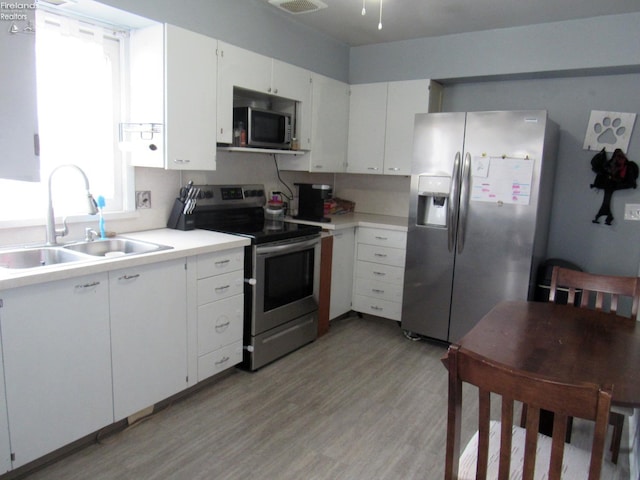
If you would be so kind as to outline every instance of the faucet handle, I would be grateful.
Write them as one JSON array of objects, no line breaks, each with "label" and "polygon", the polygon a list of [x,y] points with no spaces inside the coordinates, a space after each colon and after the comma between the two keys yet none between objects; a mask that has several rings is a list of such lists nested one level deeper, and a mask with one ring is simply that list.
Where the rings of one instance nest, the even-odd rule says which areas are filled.
[{"label": "faucet handle", "polygon": [[87,227],[86,229],[85,227],[85,241],[90,242],[94,241],[97,236],[98,236],[98,232],[92,228],[91,227]]}]

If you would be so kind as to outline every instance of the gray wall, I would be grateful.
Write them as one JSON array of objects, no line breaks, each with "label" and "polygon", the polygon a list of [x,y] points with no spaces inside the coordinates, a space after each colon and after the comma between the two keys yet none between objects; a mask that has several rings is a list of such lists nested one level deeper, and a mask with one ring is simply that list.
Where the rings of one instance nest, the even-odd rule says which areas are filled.
[{"label": "gray wall", "polygon": [[640,71],[640,13],[606,16],[587,19],[469,33],[357,47],[351,48],[350,71],[350,83],[361,83],[424,78],[439,79],[468,79],[501,76],[533,76],[583,73],[597,70],[618,71]]},{"label": "gray wall", "polygon": [[171,23],[253,51],[265,55],[344,81],[348,79],[349,50],[348,46],[293,21],[290,14],[278,11],[263,0],[100,0],[102,3],[161,22]]}]

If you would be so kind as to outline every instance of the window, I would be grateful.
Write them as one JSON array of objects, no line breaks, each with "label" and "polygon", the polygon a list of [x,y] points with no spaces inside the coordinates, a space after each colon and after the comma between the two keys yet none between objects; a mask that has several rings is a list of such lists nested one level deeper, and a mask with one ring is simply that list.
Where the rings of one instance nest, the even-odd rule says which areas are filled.
[{"label": "window", "polygon": [[[121,70],[121,40],[125,34],[106,30],[99,26],[39,10],[36,13],[36,67],[40,145],[40,165],[41,181],[37,183],[0,180],[0,205],[11,205],[0,210],[0,220],[43,219],[47,203],[47,185],[51,172],[62,164],[76,164],[87,174],[94,197],[101,195],[106,198],[106,211],[121,211],[126,209],[127,188],[129,171],[118,148],[118,124],[122,107]],[[52,176],[52,194],[56,215],[87,214],[84,198],[84,184],[76,169],[61,169]]]}]

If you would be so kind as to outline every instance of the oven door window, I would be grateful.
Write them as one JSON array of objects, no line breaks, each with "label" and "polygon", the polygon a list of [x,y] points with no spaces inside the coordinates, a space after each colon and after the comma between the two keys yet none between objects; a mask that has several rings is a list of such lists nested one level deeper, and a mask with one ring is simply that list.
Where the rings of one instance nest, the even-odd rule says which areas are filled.
[{"label": "oven door window", "polygon": [[313,295],[314,263],[314,248],[304,250],[266,258],[265,262],[264,313],[269,311]]}]

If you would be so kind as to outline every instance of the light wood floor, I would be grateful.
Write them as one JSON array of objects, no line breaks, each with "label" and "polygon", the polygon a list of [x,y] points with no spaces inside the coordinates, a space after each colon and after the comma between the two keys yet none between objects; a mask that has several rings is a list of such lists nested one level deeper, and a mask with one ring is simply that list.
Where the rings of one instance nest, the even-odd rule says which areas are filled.
[{"label": "light wood floor", "polygon": [[[334,321],[328,335],[255,373],[236,370],[208,387],[128,428],[29,476],[30,480],[61,479],[69,480],[226,479],[278,479],[442,479],[443,473],[446,414],[446,371],[439,360],[446,348],[426,342],[412,342],[405,339],[396,323],[373,317],[358,318],[354,316]],[[622,454],[621,463],[628,462],[626,454]]]}]

